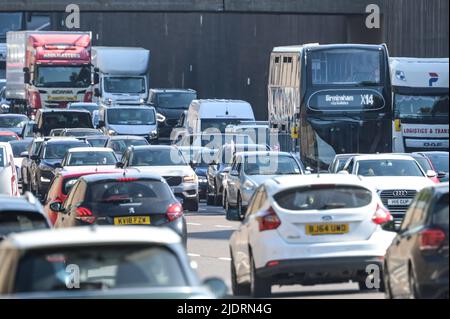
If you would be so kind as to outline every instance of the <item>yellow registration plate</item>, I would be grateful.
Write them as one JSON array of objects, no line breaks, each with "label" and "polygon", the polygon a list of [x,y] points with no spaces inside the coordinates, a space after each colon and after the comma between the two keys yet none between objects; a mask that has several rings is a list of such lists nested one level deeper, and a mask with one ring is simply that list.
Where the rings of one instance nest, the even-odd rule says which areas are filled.
[{"label": "yellow registration plate", "polygon": [[117,225],[141,225],[150,224],[150,216],[131,216],[127,217],[115,217],[114,220],[114,224]]},{"label": "yellow registration plate", "polygon": [[74,96],[48,96],[47,100],[50,101],[75,101],[77,98]]},{"label": "yellow registration plate", "polygon": [[339,234],[344,234],[349,232],[349,225],[347,224],[307,224],[306,227],[306,234],[311,235],[320,235]]}]

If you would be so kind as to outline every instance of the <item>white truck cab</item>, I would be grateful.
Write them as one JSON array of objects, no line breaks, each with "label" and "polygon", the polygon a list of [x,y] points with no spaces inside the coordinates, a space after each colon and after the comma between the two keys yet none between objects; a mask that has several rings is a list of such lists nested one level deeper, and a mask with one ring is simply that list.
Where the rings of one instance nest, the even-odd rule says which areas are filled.
[{"label": "white truck cab", "polygon": [[94,79],[93,83],[93,102],[109,105],[128,104],[142,104],[146,102],[148,98],[148,91],[149,83],[147,74],[149,65],[150,52],[147,49],[135,47],[92,47],[92,59],[93,75]]},{"label": "white truck cab", "polygon": [[449,151],[449,121],[448,117],[449,111],[449,58],[434,59],[416,58],[400,58],[392,57],[390,61],[391,79],[393,95],[393,109],[394,113],[392,131],[393,129],[393,152],[397,153],[436,150]]}]

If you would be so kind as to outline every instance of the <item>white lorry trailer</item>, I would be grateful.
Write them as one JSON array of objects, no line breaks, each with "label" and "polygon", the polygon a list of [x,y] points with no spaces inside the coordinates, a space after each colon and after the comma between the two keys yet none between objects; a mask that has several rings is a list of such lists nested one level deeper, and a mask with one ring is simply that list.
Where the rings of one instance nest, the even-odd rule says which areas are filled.
[{"label": "white lorry trailer", "polygon": [[93,101],[104,105],[125,104],[141,104],[146,102],[148,98],[148,90],[149,86],[147,73],[148,73],[150,53],[148,49],[133,47],[92,47],[92,59],[93,75],[94,79],[93,83]]},{"label": "white lorry trailer", "polygon": [[390,64],[394,115],[392,128],[393,136],[393,152],[435,151],[440,150],[449,151],[449,58],[434,59],[418,58],[400,58],[394,57],[390,59]]}]

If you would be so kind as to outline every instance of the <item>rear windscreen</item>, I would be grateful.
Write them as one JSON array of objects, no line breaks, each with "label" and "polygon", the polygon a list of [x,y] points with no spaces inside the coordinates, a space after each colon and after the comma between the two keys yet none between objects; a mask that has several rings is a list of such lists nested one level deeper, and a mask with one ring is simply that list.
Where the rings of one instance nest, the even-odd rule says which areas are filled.
[{"label": "rear windscreen", "polygon": [[0,238],[5,237],[12,233],[17,233],[34,230],[49,228],[46,219],[42,215],[30,213],[7,212],[3,212],[0,215]]},{"label": "rear windscreen", "polygon": [[344,208],[356,208],[366,206],[370,204],[372,200],[372,196],[371,191],[361,187],[348,186],[320,185],[314,186],[291,189],[277,193],[274,197],[278,205],[284,209],[291,210],[324,210]]},{"label": "rear windscreen", "polygon": [[54,113],[43,114],[43,118],[42,129],[49,133],[51,129],[62,128],[93,128],[91,117],[89,113],[83,113],[75,112],[73,113],[69,112]]},{"label": "rear windscreen", "polygon": [[436,204],[436,205],[434,209],[434,213],[433,220],[435,224],[448,227],[449,223],[449,194],[447,193],[442,196]]}]

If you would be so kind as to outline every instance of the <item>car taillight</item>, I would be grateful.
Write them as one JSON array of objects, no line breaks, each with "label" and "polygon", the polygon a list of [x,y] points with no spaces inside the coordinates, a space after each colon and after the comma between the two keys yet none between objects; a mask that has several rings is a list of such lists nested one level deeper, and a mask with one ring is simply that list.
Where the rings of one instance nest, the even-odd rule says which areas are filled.
[{"label": "car taillight", "polygon": [[76,210],[76,215],[77,213],[76,219],[87,223],[92,224],[94,221],[95,223],[96,218],[97,217],[93,216],[92,211],[87,208],[83,207],[78,207]]},{"label": "car taillight", "polygon": [[276,213],[271,206],[266,211],[257,213],[256,216],[256,220],[258,221],[259,227],[259,231],[263,231],[276,229],[280,226],[281,222]]},{"label": "car taillight", "polygon": [[438,229],[428,229],[420,232],[420,250],[435,250],[439,248],[445,239],[446,235],[442,230]]},{"label": "car taillight", "polygon": [[181,204],[179,203],[174,203],[169,206],[166,212],[167,218],[170,220],[168,221],[173,221],[183,215],[183,208]]},{"label": "car taillight", "polygon": [[39,92],[38,92],[35,91],[30,93],[30,103],[31,107],[35,109],[40,108],[42,107],[41,100]]},{"label": "car taillight", "polygon": [[389,222],[393,220],[393,218],[389,211],[385,208],[379,204],[377,204],[377,207],[375,212],[373,216],[372,215],[372,220],[375,224],[380,225]]},{"label": "car taillight", "polygon": [[123,178],[118,178],[117,181],[120,182],[129,182],[136,181],[139,179],[135,178],[127,177],[121,177]]},{"label": "car taillight", "polygon": [[92,95],[93,97],[92,91],[87,91],[84,96],[84,102],[92,102]]}]

